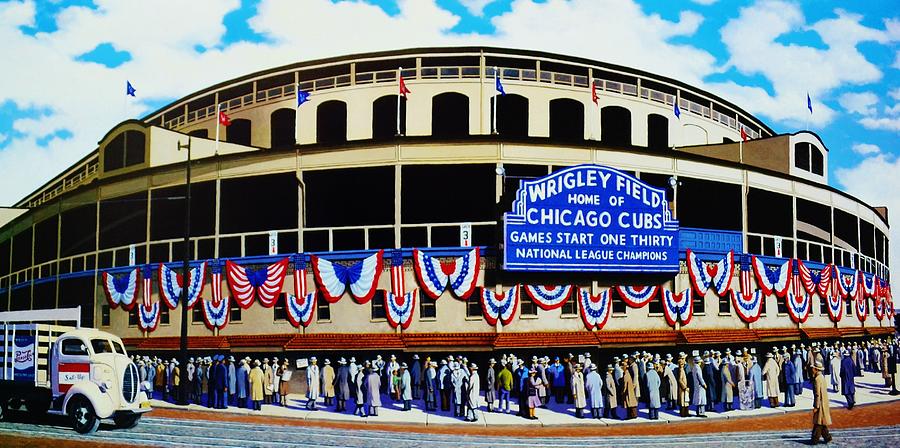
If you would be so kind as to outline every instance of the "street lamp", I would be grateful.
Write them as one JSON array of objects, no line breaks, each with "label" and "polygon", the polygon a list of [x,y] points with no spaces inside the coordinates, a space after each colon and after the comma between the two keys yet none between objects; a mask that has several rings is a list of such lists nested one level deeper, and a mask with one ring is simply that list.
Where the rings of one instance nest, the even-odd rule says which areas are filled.
[{"label": "street lamp", "polygon": [[187,328],[187,321],[188,317],[187,308],[187,298],[189,283],[189,261],[191,257],[190,250],[191,190],[191,141],[189,136],[186,144],[181,144],[179,139],[177,146],[178,151],[183,149],[187,150],[186,168],[185,216],[183,242],[182,286],[180,298],[181,310],[181,322],[179,352],[178,360],[181,365],[180,371],[180,381],[176,402],[181,405],[187,405],[188,390],[187,355]]}]

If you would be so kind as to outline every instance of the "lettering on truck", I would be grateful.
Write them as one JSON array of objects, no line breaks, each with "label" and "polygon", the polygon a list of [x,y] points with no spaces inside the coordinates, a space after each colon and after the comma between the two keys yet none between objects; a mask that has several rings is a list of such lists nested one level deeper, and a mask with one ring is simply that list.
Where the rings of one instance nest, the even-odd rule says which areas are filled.
[{"label": "lettering on truck", "polygon": [[90,372],[90,363],[61,363],[58,365],[59,379],[59,389],[61,393],[66,393],[75,384],[79,382],[88,381]]}]

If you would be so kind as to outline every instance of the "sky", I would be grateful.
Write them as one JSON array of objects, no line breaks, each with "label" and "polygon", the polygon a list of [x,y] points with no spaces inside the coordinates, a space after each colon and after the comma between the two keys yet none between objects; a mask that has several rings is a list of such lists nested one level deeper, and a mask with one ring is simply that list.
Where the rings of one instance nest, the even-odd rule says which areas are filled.
[{"label": "sky", "polygon": [[[900,11],[894,0],[868,2],[759,0],[201,0],[68,0],[0,1],[0,67],[0,205],[8,207],[96,148],[103,135],[122,120],[141,117],[176,99],[216,83],[259,70],[310,59],[369,51],[441,45],[486,45],[550,51],[633,67],[674,78],[724,97],[765,121],[776,132],[789,133],[808,128],[821,136],[830,152],[829,183],[873,205],[888,205],[893,221],[900,218],[900,150],[895,143],[900,132]],[[891,265],[900,267],[900,224],[892,229]],[[138,90],[134,99],[125,96],[126,79]],[[813,114],[806,107],[807,93],[813,101]]]}]

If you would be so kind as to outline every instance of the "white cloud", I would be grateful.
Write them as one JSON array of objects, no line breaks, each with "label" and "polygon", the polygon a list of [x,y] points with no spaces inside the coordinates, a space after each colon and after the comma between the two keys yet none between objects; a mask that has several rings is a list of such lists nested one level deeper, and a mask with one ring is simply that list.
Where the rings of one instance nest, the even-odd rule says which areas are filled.
[{"label": "white cloud", "polygon": [[472,15],[480,17],[483,16],[484,10],[486,6],[494,2],[496,0],[458,0]]},{"label": "white cloud", "polygon": [[877,105],[879,100],[877,95],[872,92],[863,92],[859,93],[846,93],[840,96],[839,101],[840,105],[849,112],[865,115],[872,115],[876,113],[875,105]]},{"label": "white cloud", "polygon": [[[861,25],[862,17],[839,9],[835,11],[835,17],[808,24],[799,5],[779,0],[761,0],[740,10],[739,16],[728,21],[721,31],[722,40],[731,54],[722,70],[733,68],[746,75],[762,75],[771,82],[773,93],[760,88],[750,88],[730,82],[712,83],[711,88],[736,101],[751,112],[759,113],[791,125],[801,126],[808,118],[814,126],[824,126],[834,119],[836,112],[824,103],[834,89],[847,84],[866,84],[879,80],[883,73],[856,48],[862,42],[888,43],[896,38],[894,22],[885,23],[886,31]],[[790,32],[815,31],[827,48],[823,49],[797,44],[783,44],[775,40]],[[805,104],[807,91],[812,96],[814,113],[810,116]]]},{"label": "white cloud", "polygon": [[890,97],[896,100],[900,100],[900,87],[890,90],[888,93]]},{"label": "white cloud", "polygon": [[694,3],[700,4],[703,5],[711,5],[717,2],[719,0],[690,0]]},{"label": "white cloud", "polygon": [[863,125],[866,129],[875,130],[900,131],[900,118],[882,117],[866,117],[859,120],[859,123]]},{"label": "white cloud", "polygon": [[866,156],[880,153],[880,149],[877,145],[864,143],[857,143],[852,146],[852,150],[858,154]]},{"label": "white cloud", "polygon": [[[873,156],[865,158],[855,166],[835,170],[835,177],[847,192],[874,206],[886,206],[891,216],[897,217],[896,213],[900,208],[900,197],[897,193],[900,189],[900,176],[896,176],[900,169],[900,158],[887,154],[880,153]],[[900,244],[890,244],[890,266],[900,266]],[[900,240],[900,226],[894,225],[890,231],[890,239],[895,242]],[[888,221],[893,223],[893,218]]]}]

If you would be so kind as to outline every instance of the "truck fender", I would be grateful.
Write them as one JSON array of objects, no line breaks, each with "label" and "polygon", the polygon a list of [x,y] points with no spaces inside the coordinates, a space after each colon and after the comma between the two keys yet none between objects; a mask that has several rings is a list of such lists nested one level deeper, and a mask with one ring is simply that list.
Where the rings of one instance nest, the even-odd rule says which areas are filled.
[{"label": "truck fender", "polygon": [[68,406],[71,399],[80,394],[89,400],[98,418],[105,419],[111,417],[115,411],[115,407],[108,394],[100,391],[99,386],[92,382],[86,381],[74,384],[67,392],[62,409],[64,413],[68,413]]}]

